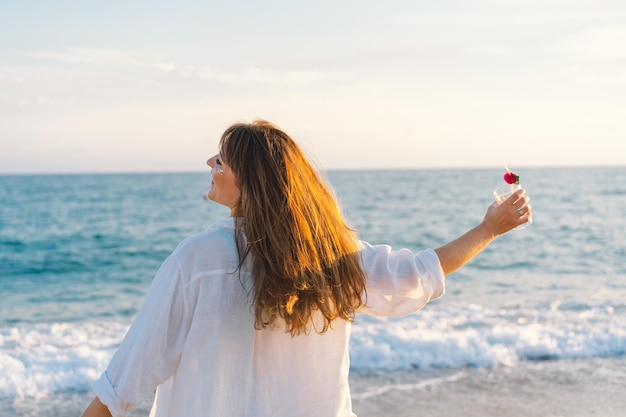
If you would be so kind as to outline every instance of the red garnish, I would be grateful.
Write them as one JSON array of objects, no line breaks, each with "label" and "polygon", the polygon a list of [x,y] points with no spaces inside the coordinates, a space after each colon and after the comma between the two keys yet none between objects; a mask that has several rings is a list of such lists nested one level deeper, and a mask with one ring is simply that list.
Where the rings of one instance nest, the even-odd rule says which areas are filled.
[{"label": "red garnish", "polygon": [[505,172],[504,179],[507,184],[519,184],[519,175],[511,171]]}]

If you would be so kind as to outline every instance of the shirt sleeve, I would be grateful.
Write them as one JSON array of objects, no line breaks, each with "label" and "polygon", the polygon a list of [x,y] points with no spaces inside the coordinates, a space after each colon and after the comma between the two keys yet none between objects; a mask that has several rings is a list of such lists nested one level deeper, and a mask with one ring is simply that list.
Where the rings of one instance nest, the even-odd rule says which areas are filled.
[{"label": "shirt sleeve", "polygon": [[357,312],[378,316],[397,317],[413,313],[419,310],[429,302],[442,296],[445,291],[445,277],[438,257],[434,250],[428,249],[415,254],[407,248],[394,251],[388,245],[371,245],[366,242],[362,242],[362,262],[367,281],[366,288],[366,304]]},{"label": "shirt sleeve", "polygon": [[139,405],[152,397],[157,386],[169,378],[175,370],[178,364],[190,323],[180,265],[175,255],[170,255],[162,265],[156,275],[142,306],[129,330],[113,356],[106,370],[93,385],[94,394],[107,406],[114,417],[127,416]]}]

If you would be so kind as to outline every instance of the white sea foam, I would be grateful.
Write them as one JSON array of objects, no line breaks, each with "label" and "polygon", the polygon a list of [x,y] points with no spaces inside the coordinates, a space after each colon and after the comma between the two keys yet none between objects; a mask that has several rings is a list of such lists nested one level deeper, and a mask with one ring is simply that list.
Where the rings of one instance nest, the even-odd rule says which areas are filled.
[{"label": "white sea foam", "polygon": [[618,356],[626,353],[626,321],[624,317],[615,315],[614,308],[607,306],[574,311],[550,310],[504,310],[494,311],[473,305],[463,309],[443,309],[426,311],[400,319],[377,319],[369,317],[361,317],[353,328],[351,343],[351,365],[357,369],[380,369],[443,368],[512,366],[521,360],[538,360]]},{"label": "white sea foam", "polygon": [[[616,313],[614,308],[608,306],[571,309],[560,309],[556,305],[543,310],[490,310],[474,304],[464,308],[434,308],[400,319],[377,319],[361,315],[353,327],[351,342],[351,365],[354,371],[376,371],[438,368],[461,369],[469,366],[474,367],[514,366],[523,360],[555,360],[573,358],[610,357],[626,354],[626,317]],[[127,329],[125,324],[78,322],[80,323],[24,324],[0,328],[0,399],[40,397],[53,393],[72,391],[86,392],[105,367]]]},{"label": "white sea foam", "polygon": [[0,328],[0,398],[21,398],[46,396],[50,393],[68,391],[87,391],[92,381],[96,379],[104,368],[115,348],[126,331],[126,326],[119,324],[98,325],[89,323],[55,323],[34,325],[24,324],[13,327]]}]

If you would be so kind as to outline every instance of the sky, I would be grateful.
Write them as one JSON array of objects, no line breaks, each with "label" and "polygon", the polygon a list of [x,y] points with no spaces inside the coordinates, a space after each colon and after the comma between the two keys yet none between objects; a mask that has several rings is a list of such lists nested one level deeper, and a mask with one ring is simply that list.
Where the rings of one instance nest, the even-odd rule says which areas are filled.
[{"label": "sky", "polygon": [[597,0],[425,0],[209,1],[32,1],[0,1],[0,173],[167,172],[204,170],[206,159],[216,153],[220,134],[233,123],[265,119],[277,124],[295,138],[321,169],[378,169],[500,167],[626,165],[626,2]]}]

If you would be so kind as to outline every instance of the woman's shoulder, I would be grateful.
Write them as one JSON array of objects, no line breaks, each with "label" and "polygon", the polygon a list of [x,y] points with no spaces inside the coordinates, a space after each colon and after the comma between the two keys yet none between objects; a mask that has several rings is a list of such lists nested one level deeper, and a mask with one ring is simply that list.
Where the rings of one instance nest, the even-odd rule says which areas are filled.
[{"label": "woman's shoulder", "polygon": [[228,219],[218,222],[210,226],[206,231],[189,237],[180,242],[174,252],[176,256],[184,258],[197,255],[205,257],[208,255],[215,256],[229,256],[237,253],[236,245],[234,221],[231,217]]}]

